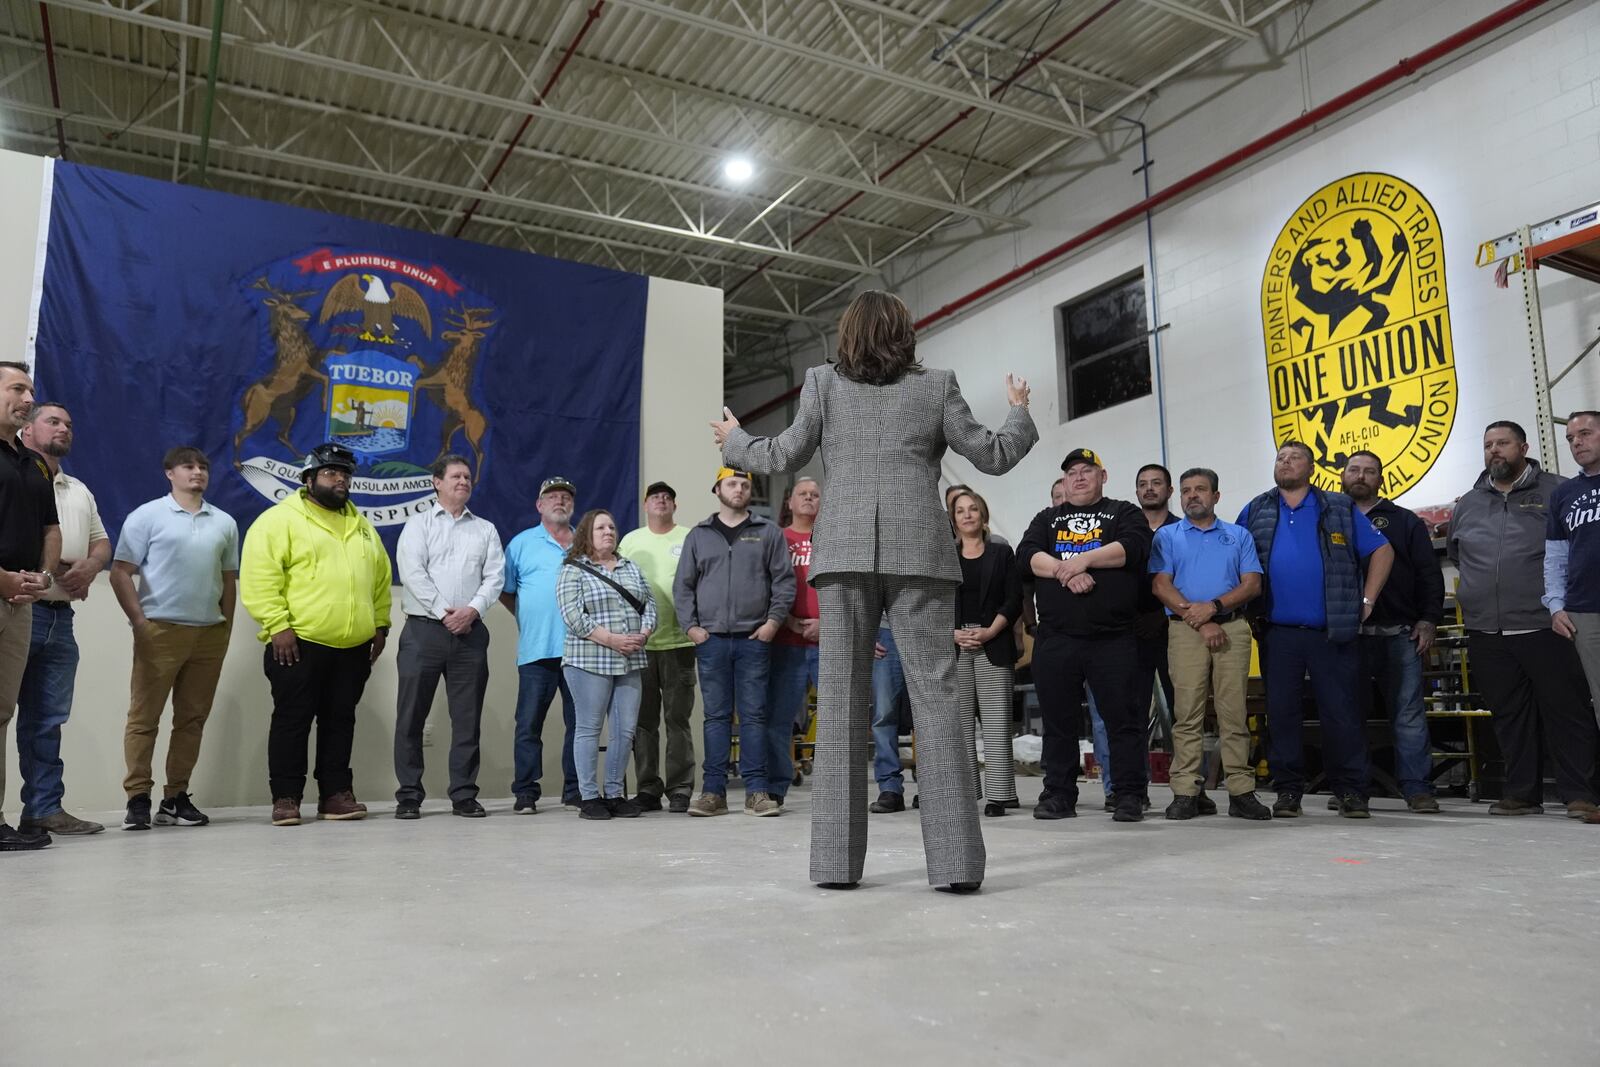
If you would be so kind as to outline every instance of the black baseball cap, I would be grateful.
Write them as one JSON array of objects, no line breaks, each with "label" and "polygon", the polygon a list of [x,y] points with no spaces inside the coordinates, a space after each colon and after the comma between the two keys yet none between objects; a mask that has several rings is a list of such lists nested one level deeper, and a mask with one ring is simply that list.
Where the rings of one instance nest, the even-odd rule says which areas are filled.
[{"label": "black baseball cap", "polygon": [[1087,448],[1076,448],[1067,454],[1061,465],[1061,470],[1065,472],[1076,463],[1088,463],[1098,468],[1104,469],[1104,464],[1096,452]]},{"label": "black baseball cap", "polygon": [[664,492],[670,496],[675,500],[677,495],[675,489],[667,483],[663,481],[656,481],[649,484],[645,491],[644,496],[647,498],[654,495],[659,492]]}]

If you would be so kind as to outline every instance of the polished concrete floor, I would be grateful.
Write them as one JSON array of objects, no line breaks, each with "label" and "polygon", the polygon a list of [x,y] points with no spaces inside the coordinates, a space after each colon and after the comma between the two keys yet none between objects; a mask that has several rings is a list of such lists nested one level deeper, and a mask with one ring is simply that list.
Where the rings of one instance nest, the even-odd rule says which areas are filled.
[{"label": "polished concrete floor", "polygon": [[1313,802],[1301,821],[1257,824],[1223,818],[1114,825],[1087,786],[1079,819],[1047,824],[1019,814],[984,821],[990,869],[982,894],[953,898],[925,886],[916,812],[873,817],[867,880],[856,892],[824,892],[806,884],[808,788],[800,788],[782,818],[666,816],[589,824],[556,807],[528,818],[494,801],[489,820],[463,821],[431,801],[421,822],[395,822],[383,804],[368,821],[270,828],[263,808],[216,811],[213,826],[62,840],[44,853],[0,855],[0,1064],[633,1063],[675,1064],[1104,1063],[1111,1059],[1206,1064],[1594,1065],[1600,1062],[1600,831],[1557,816],[1490,819],[1485,806],[1447,800],[1443,816],[1409,816],[1383,800],[1369,823],[1342,821]]}]

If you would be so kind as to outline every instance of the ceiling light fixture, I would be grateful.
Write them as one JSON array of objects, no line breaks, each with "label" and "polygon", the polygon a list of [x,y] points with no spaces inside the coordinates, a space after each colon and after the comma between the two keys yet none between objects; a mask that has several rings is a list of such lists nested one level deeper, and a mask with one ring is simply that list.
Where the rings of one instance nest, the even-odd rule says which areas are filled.
[{"label": "ceiling light fixture", "polygon": [[743,183],[749,180],[754,174],[753,164],[745,157],[732,157],[725,162],[723,168],[724,176],[729,180],[736,183]]}]

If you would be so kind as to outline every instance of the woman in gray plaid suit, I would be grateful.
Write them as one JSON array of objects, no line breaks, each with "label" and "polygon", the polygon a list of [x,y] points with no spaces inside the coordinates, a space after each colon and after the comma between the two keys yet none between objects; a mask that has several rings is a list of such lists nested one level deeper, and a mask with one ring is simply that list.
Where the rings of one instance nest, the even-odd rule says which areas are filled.
[{"label": "woman in gray plaid suit", "polygon": [[976,422],[950,370],[924,368],[915,359],[915,334],[909,309],[892,294],[873,291],[858,295],[840,320],[837,364],[809,369],[792,426],[774,438],[754,438],[724,408],[724,421],[711,424],[729,466],[765,473],[793,472],[822,450],[829,496],[815,525],[810,579],[818,591],[821,611],[819,695],[810,870],[811,880],[826,887],[853,888],[862,877],[867,839],[867,764],[873,651],[880,614],[886,608],[916,716],[920,808],[929,884],[961,893],[976,890],[984,877],[985,857],[957,696],[956,651],[949,635],[961,571],[937,484],[941,457],[951,448],[985,473],[999,476],[1013,468],[1039,439],[1027,410],[1028,384],[1006,376],[1010,411],[997,433]]}]

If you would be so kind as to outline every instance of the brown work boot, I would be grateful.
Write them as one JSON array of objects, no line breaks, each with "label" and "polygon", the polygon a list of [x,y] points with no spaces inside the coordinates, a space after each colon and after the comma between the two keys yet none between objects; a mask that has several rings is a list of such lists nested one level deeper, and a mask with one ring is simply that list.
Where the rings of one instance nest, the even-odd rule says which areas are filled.
[{"label": "brown work boot", "polygon": [[318,806],[319,819],[328,820],[357,820],[365,818],[368,812],[367,807],[355,799],[352,791],[346,790],[320,800]]},{"label": "brown work boot", "polygon": [[274,799],[271,818],[271,824],[275,826],[293,826],[301,824],[300,805],[301,801],[299,797],[280,797]]},{"label": "brown work boot", "polygon": [[781,807],[769,794],[762,792],[747,794],[744,806],[744,813],[751,816],[764,817],[776,816],[781,814]]},{"label": "brown work boot", "polygon": [[1489,814],[1497,816],[1518,816],[1536,814],[1542,814],[1544,810],[1542,804],[1535,804],[1515,798],[1505,797],[1493,804],[1489,809]]},{"label": "brown work boot", "polygon": [[708,793],[703,792],[689,805],[688,814],[692,816],[707,817],[727,814],[729,810],[725,795]]},{"label": "brown work boot", "polygon": [[80,819],[63,810],[39,819],[22,819],[18,828],[24,834],[36,833],[42,831],[63,836],[88,835],[102,832],[105,828],[103,824]]},{"label": "brown work boot", "polygon": [[[1567,818],[1576,819],[1585,819],[1589,816],[1600,811],[1600,807],[1593,802],[1585,800],[1576,800],[1568,802],[1565,806]],[[56,832],[68,832],[57,830],[51,826],[43,827]]]}]

